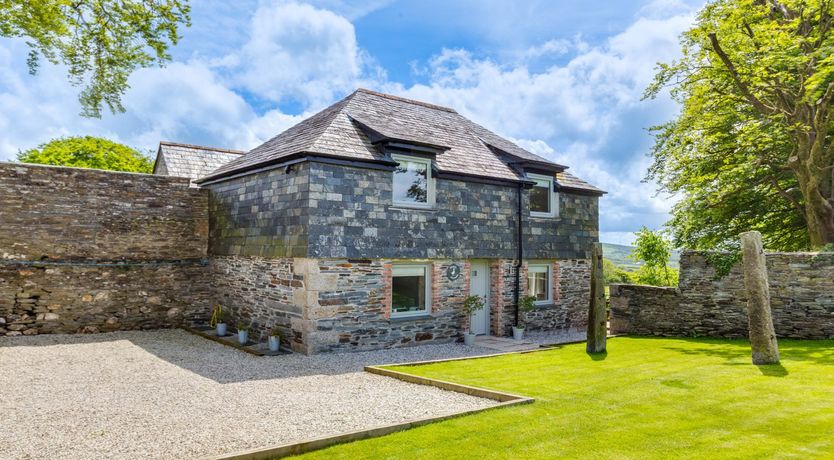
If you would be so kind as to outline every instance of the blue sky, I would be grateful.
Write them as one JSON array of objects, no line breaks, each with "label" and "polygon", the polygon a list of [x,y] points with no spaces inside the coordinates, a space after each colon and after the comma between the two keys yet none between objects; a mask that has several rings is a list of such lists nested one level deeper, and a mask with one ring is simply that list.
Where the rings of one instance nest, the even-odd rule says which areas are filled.
[{"label": "blue sky", "polygon": [[154,150],[160,139],[248,150],[361,86],[446,105],[535,152],[570,167],[573,173],[610,192],[601,200],[601,240],[626,243],[641,225],[657,229],[667,220],[672,198],[655,194],[655,185],[643,182],[652,139],[645,129],[673,117],[678,108],[666,97],[641,102],[642,91],[652,78],[655,62],[673,60],[678,54],[677,36],[689,26],[701,1],[673,0],[528,1],[462,0],[391,1],[387,0],[318,0],[306,2],[244,0],[236,2],[193,0],[192,27],[184,31],[182,42],[172,52],[174,61],[163,68],[141,69],[131,77],[131,88],[123,99],[128,112],[95,120],[80,118],[76,89],[67,82],[65,69],[44,64],[36,77],[29,76],[25,64],[27,49],[22,40],[0,39],[0,160],[12,159],[17,152],[62,135],[102,135],[146,151]]}]

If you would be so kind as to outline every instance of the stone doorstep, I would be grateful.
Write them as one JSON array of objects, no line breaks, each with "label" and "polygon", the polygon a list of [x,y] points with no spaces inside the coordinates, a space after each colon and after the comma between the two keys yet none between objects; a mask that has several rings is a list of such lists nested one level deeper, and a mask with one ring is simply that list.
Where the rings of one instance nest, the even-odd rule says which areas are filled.
[{"label": "stone doorstep", "polygon": [[236,333],[230,333],[224,336],[218,336],[215,329],[204,326],[199,328],[182,327],[182,329],[188,332],[224,345],[229,346],[253,355],[260,356],[275,356],[291,354],[294,352],[283,347],[276,351],[272,351],[268,349],[268,344],[254,342],[250,339],[244,346],[238,342]]},{"label": "stone doorstep", "polygon": [[511,338],[490,336],[476,336],[474,346],[485,348],[502,352],[506,352],[525,351],[540,348],[539,343],[523,340],[516,340]]}]

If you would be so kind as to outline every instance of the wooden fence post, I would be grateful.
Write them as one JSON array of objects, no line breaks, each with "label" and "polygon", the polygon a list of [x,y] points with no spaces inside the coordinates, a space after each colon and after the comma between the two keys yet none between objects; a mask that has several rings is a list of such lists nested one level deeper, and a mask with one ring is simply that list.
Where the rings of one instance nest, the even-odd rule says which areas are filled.
[{"label": "wooden fence post", "polygon": [[589,353],[601,353],[606,351],[607,323],[603,268],[603,255],[601,243],[592,243],[590,300],[588,320],[587,339],[586,351]]},{"label": "wooden fence post", "polygon": [[777,341],[772,319],[766,262],[762,244],[761,234],[757,230],[740,234],[742,251],[742,265],[747,298],[749,339],[751,343],[753,364],[778,364],[780,359]]}]

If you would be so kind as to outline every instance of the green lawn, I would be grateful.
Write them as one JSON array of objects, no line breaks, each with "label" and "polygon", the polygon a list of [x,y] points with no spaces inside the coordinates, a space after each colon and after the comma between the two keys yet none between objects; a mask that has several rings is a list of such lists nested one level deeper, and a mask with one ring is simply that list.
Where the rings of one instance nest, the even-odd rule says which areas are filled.
[{"label": "green lawn", "polygon": [[332,447],[299,458],[355,459],[364,458],[508,459],[518,458],[834,458],[834,341],[781,341],[782,366],[751,366],[746,342],[688,339],[624,338],[610,339],[607,356],[590,358],[581,343],[543,352],[402,368],[405,372],[535,397],[536,403],[479,413],[379,438]]}]

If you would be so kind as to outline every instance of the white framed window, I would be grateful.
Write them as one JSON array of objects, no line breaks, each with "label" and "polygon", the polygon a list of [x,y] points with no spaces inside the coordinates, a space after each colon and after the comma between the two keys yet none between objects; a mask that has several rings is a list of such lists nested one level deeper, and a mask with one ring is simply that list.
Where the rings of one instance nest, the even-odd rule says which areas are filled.
[{"label": "white framed window", "polygon": [[392,159],[398,163],[393,174],[393,204],[401,206],[427,208],[432,207],[435,202],[435,182],[432,176],[432,163],[430,159],[395,154],[391,154]]},{"label": "white framed window", "polygon": [[431,286],[430,265],[393,265],[392,270],[392,300],[391,317],[403,317],[425,315],[431,311]]},{"label": "white framed window", "polygon": [[555,191],[554,181],[554,177],[550,176],[534,174],[527,174],[527,178],[535,183],[529,194],[529,198],[530,215],[534,217],[557,217],[559,210],[558,195]]},{"label": "white framed window", "polygon": [[551,291],[551,287],[550,264],[532,264],[528,266],[528,282],[527,286],[528,295],[532,296],[536,298],[535,304],[547,304],[552,302]]}]

